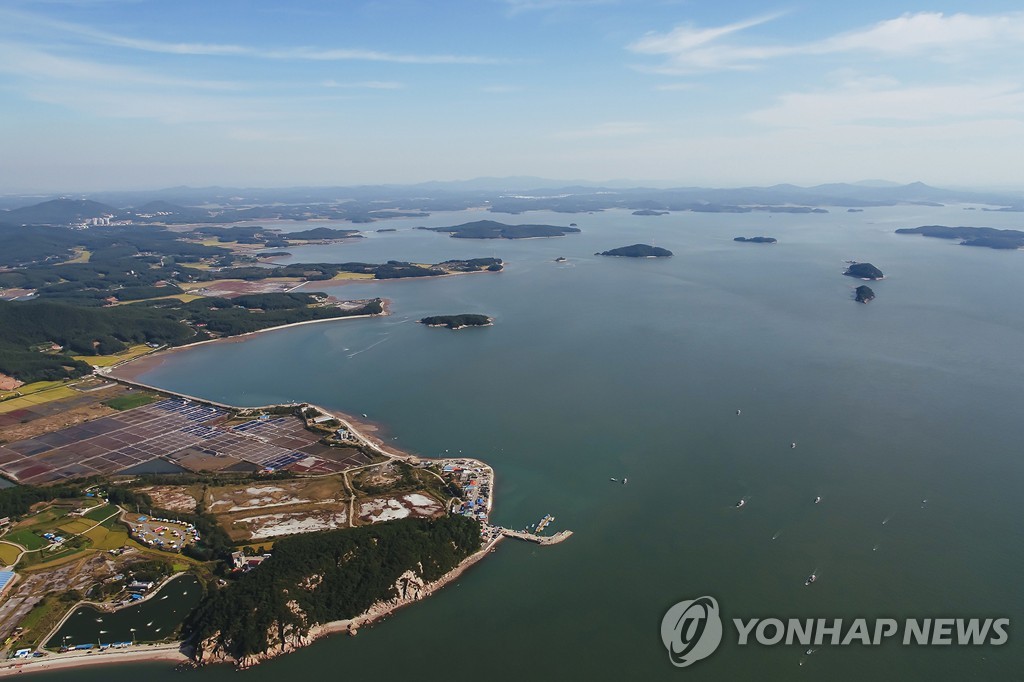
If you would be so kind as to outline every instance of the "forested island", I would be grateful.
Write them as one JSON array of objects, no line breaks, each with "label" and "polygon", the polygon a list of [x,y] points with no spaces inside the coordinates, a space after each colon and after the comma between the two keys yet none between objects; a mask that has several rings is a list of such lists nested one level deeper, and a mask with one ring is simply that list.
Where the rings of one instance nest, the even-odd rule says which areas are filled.
[{"label": "forested island", "polygon": [[641,209],[632,212],[632,215],[637,216],[656,216],[667,215],[671,212],[667,211],[662,211],[650,209]]},{"label": "forested island", "polygon": [[435,327],[442,326],[452,330],[456,330],[468,327],[481,326],[488,326],[493,324],[493,319],[485,315],[475,314],[461,314],[459,315],[451,315],[431,316],[420,319],[419,322],[427,326]]},{"label": "forested island", "polygon": [[860,285],[855,290],[855,301],[866,304],[875,298],[875,293],[871,288],[865,285]]},{"label": "forested island", "polygon": [[256,570],[242,576],[224,589],[213,588],[186,623],[186,636],[195,648],[194,659],[200,663],[229,661],[245,667],[304,645],[312,627],[355,617],[383,602],[412,602],[428,593],[432,585],[482,546],[479,522],[463,516],[445,516],[435,520],[407,519],[280,539],[274,545],[273,555]]},{"label": "forested island", "polygon": [[986,227],[952,227],[935,225],[912,228],[901,228],[896,230],[896,234],[919,234],[929,237],[945,239],[960,239],[960,245],[984,247],[1002,250],[1012,250],[1024,248],[1024,231],[1009,229],[1002,229]]},{"label": "forested island", "polygon": [[565,227],[539,224],[507,225],[496,221],[486,220],[482,220],[449,227],[420,227],[416,229],[449,233],[451,237],[465,239],[516,239],[557,237],[572,233],[579,233],[580,229],[573,227]]},{"label": "forested island", "polygon": [[654,258],[671,257],[673,254],[670,250],[645,244],[636,244],[597,253],[594,255],[605,256],[625,257],[640,258]]},{"label": "forested island", "polygon": [[851,263],[847,269],[843,274],[849,276],[861,279],[872,280],[878,280],[883,279],[884,275],[881,270],[870,263]]},{"label": "forested island", "polygon": [[232,336],[295,323],[383,313],[383,300],[376,298],[354,307],[340,307],[329,302],[325,294],[305,293],[245,294],[234,298],[206,297],[187,302],[174,298],[162,298],[130,305],[96,308],[42,300],[19,302],[0,301],[0,372],[24,382],[65,379],[85,375],[93,370],[90,365],[71,356],[110,355],[124,350],[134,343],[175,346],[216,338]]},{"label": "forested island", "polygon": [[737,242],[758,243],[774,244],[778,242],[776,238],[762,236],[758,236],[756,237],[735,237],[733,241]]}]

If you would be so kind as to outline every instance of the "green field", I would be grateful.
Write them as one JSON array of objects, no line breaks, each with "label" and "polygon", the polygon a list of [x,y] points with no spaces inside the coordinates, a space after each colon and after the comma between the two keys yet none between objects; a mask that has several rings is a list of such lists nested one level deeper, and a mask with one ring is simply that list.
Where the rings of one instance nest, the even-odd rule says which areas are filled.
[{"label": "green field", "polygon": [[112,529],[101,525],[85,533],[85,537],[90,540],[94,549],[103,550],[116,549],[128,544],[128,531],[121,528],[116,528]]},{"label": "green field", "polygon": [[117,512],[117,507],[113,505],[103,505],[87,512],[84,516],[84,518],[96,521],[102,521],[106,519]]},{"label": "green field", "polygon": [[23,546],[30,550],[38,549],[49,544],[49,541],[27,530],[20,530],[7,534],[4,539],[18,544]]},{"label": "green field", "polygon": [[116,410],[126,410],[142,406],[158,400],[158,396],[149,393],[139,392],[132,393],[118,396],[104,402],[104,404]]}]

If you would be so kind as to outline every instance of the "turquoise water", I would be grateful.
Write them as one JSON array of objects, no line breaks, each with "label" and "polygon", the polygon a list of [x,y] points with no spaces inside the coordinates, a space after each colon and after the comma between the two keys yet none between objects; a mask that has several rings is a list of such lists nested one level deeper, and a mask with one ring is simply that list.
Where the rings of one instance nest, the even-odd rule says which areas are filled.
[{"label": "turquoise water", "polygon": [[[714,655],[686,670],[672,668],[659,638],[660,618],[674,602],[707,594],[719,599],[724,617],[1019,617],[1024,611],[1019,581],[1024,545],[1016,502],[1024,480],[1020,387],[1024,381],[1024,253],[959,247],[950,242],[892,234],[895,228],[927,224],[1016,226],[1014,214],[967,212],[959,208],[897,207],[827,215],[701,214],[637,217],[625,212],[497,216],[505,222],[577,223],[584,233],[556,239],[501,242],[459,240],[407,227],[465,222],[488,215],[468,213],[374,223],[402,229],[351,243],[290,249],[294,261],[407,259],[419,262],[477,256],[504,257],[507,271],[430,280],[348,284],[328,289],[345,297],[384,296],[392,300],[392,317],[305,326],[185,352],[143,378],[159,386],[246,406],[302,399],[377,419],[396,444],[426,455],[464,451],[496,466],[496,522],[520,528],[548,513],[576,533],[566,544],[545,548],[510,541],[440,594],[352,637],[334,637],[245,674],[256,681],[290,675],[370,675],[434,680],[470,675],[494,679],[822,679],[1002,680],[1020,677],[1024,655],[1014,636],[1001,648],[823,647],[807,658],[801,646],[738,647],[730,635]],[[869,306],[851,301],[856,281],[841,275],[846,259],[872,262],[887,273]],[[465,312],[491,314],[496,326],[453,333],[416,324],[423,315]],[[591,254],[638,241],[673,249],[669,260],[611,259]],[[156,664],[117,669],[163,679],[171,670]],[[777,236],[777,246],[733,243],[739,236]],[[193,674],[212,681],[235,673],[213,667]],[[63,675],[97,680],[106,672],[85,669]]]}]

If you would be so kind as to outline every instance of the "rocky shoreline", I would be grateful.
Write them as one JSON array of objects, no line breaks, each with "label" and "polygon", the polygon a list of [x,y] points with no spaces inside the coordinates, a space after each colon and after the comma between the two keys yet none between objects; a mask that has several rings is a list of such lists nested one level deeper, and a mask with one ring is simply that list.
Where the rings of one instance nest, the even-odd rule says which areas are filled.
[{"label": "rocky shoreline", "polygon": [[411,570],[404,573],[399,577],[394,586],[397,596],[385,601],[379,601],[354,618],[313,625],[304,633],[287,633],[283,640],[272,641],[266,651],[237,659],[217,644],[214,636],[198,644],[192,654],[192,660],[198,666],[224,663],[233,664],[240,671],[308,646],[319,639],[343,631],[354,637],[360,628],[369,626],[403,607],[425,599],[459,577],[467,569],[489,554],[505,536],[499,536],[465,559],[456,567],[435,581],[425,582]]}]

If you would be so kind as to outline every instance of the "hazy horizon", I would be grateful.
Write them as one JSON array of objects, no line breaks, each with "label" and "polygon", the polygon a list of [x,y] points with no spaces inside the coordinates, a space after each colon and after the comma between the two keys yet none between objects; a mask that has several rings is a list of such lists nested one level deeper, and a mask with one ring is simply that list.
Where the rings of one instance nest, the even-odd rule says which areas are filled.
[{"label": "hazy horizon", "polygon": [[0,9],[0,85],[6,96],[0,120],[9,133],[1,143],[0,193],[76,193],[189,186],[268,187],[414,184],[440,179],[535,175],[598,182],[613,178],[643,178],[636,185],[726,187],[855,182],[868,177],[946,187],[1024,188],[1024,79],[1015,65],[1024,54],[1024,14],[1008,2],[859,3],[845,6],[817,2],[795,7],[748,2],[717,6],[645,0],[463,0],[440,4],[417,0],[347,3],[250,1],[143,3],[130,0],[13,0]]}]

